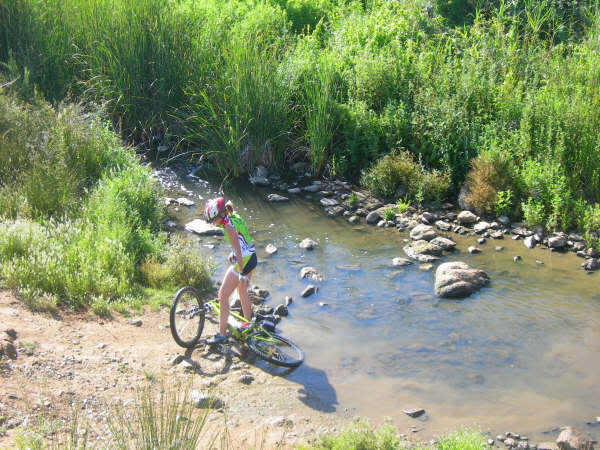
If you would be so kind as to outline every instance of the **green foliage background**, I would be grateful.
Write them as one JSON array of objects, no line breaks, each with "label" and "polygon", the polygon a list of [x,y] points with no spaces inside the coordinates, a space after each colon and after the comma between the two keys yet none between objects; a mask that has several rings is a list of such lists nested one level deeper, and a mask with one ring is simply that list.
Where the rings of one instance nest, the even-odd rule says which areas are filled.
[{"label": "green foliage background", "polygon": [[[102,103],[124,138],[151,150],[166,144],[174,155],[210,160],[220,172],[239,175],[259,163],[281,168],[298,159],[308,159],[315,174],[341,176],[356,181],[380,159],[398,149],[407,149],[427,170],[436,169],[451,176],[450,195],[456,194],[470,169],[472,159],[484,152],[502,152],[512,165],[524,189],[514,193],[515,211],[526,212],[549,228],[564,228],[575,223],[574,217],[561,217],[577,199],[596,202],[600,193],[600,12],[596,1],[520,0],[508,3],[501,0],[398,0],[205,0],[16,0],[0,7],[0,60],[9,79],[18,79],[23,96],[38,92],[54,103],[70,95],[85,102]],[[568,196],[539,199],[527,188],[532,176],[547,169],[555,174],[546,192],[568,189]]]}]

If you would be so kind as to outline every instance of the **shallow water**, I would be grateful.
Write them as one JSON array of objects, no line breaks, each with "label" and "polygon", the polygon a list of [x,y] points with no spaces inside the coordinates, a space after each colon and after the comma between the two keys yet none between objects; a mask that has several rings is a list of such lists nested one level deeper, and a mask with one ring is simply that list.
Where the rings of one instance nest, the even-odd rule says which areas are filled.
[{"label": "shallow water", "polygon": [[[418,263],[399,269],[390,266],[393,258],[401,255],[408,234],[391,229],[377,229],[368,225],[350,226],[344,218],[331,219],[314,203],[298,197],[285,204],[271,204],[264,199],[272,190],[229,185],[225,191],[247,223],[257,247],[259,263],[252,281],[271,292],[266,304],[277,305],[289,294],[294,299],[289,315],[278,327],[306,351],[306,363],[285,376],[299,385],[299,397],[311,407],[324,412],[345,412],[366,416],[378,423],[387,416],[403,430],[414,424],[422,437],[473,423],[493,432],[515,431],[538,440],[554,440],[559,432],[543,433],[562,425],[575,425],[598,438],[600,425],[585,425],[600,415],[600,295],[597,274],[587,274],[578,267],[582,260],[573,255],[526,249],[520,240],[490,240],[479,246],[484,252],[472,256],[465,249],[476,244],[476,237],[447,236],[459,243],[457,251],[444,257],[442,261],[459,260],[486,271],[492,281],[489,286],[465,300],[443,300],[433,294],[435,266],[430,272],[420,271]],[[201,216],[202,199],[216,196],[209,186],[184,177],[180,182],[193,193],[186,195],[197,202],[197,207],[172,209],[180,224]],[[217,266],[215,279],[222,277],[229,248],[217,237],[190,237],[199,241],[203,253],[212,257]],[[299,279],[299,270],[309,264],[324,275],[325,281],[317,283]],[[410,419],[401,411],[413,407],[425,407],[427,414],[419,419]],[[307,236],[320,243],[314,251],[299,250],[298,243]],[[303,300],[299,294],[310,283],[320,285],[318,294]],[[269,242],[280,249],[271,257],[263,250]],[[524,257],[522,262],[512,262],[515,254]],[[201,246],[208,243],[216,244],[214,250]],[[182,191],[175,189],[170,196],[180,196]],[[505,247],[501,252],[494,251],[497,245]]]}]

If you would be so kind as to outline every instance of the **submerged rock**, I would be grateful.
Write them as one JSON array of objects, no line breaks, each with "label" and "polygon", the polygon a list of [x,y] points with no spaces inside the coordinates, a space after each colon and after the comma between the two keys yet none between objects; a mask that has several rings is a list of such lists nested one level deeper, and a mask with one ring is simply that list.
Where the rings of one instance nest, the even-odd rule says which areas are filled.
[{"label": "submerged rock", "polygon": [[489,277],[484,271],[472,268],[467,264],[463,262],[448,262],[440,265],[436,271],[435,278],[435,291],[438,296],[448,298],[454,298],[465,297],[470,295],[489,283]]},{"label": "submerged rock", "polygon": [[412,261],[409,260],[405,258],[399,257],[397,257],[392,260],[392,266],[397,267],[405,266],[413,264]]}]

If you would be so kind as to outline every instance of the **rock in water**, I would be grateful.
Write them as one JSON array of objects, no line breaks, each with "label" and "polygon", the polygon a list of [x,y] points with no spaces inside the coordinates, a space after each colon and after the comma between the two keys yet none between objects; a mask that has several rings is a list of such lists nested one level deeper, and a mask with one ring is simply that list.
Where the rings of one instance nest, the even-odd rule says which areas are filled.
[{"label": "rock in water", "polygon": [[413,228],[410,232],[410,236],[412,240],[417,241],[421,240],[430,241],[436,237],[436,234],[432,226],[428,225],[420,224]]},{"label": "rock in water", "polygon": [[268,201],[272,202],[273,203],[278,203],[285,202],[289,201],[289,198],[276,194],[269,194],[267,197]]},{"label": "rock in water", "polygon": [[487,274],[481,270],[471,268],[470,266],[463,262],[448,262],[440,265],[436,271],[435,278],[435,291],[438,296],[446,298],[459,298],[468,296],[489,283],[489,278]]},{"label": "rock in water", "polygon": [[305,298],[310,296],[314,294],[318,291],[318,287],[317,287],[313,285],[309,285],[302,291],[301,296],[301,297]]},{"label": "rock in water", "polygon": [[303,267],[300,272],[300,278],[304,279],[308,279],[316,281],[323,281],[323,277],[315,268],[311,267]]},{"label": "rock in water", "polygon": [[313,250],[317,245],[318,247],[318,243],[313,240],[309,238],[305,238],[299,245],[300,248],[308,250]]},{"label": "rock in water", "polygon": [[418,261],[427,263],[435,261],[442,255],[442,248],[436,245],[431,243],[424,240],[415,241],[408,245],[403,248],[403,249],[407,256]]},{"label": "rock in water", "polygon": [[594,446],[592,441],[584,436],[580,431],[574,428],[570,427],[566,427],[560,434],[555,442],[560,450],[593,450]]},{"label": "rock in water", "polygon": [[201,219],[195,219],[185,225],[185,230],[195,233],[202,236],[223,235],[223,231],[218,227],[212,225]]}]

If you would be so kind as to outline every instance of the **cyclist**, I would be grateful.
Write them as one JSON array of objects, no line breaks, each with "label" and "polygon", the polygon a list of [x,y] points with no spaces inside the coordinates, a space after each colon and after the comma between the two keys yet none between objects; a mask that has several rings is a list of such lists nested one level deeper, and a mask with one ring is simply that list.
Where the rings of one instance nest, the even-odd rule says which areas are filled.
[{"label": "cyclist", "polygon": [[256,252],[244,221],[233,209],[233,205],[229,200],[226,204],[224,198],[220,197],[208,201],[203,209],[207,222],[215,224],[223,229],[225,240],[229,243],[233,250],[228,259],[231,265],[225,274],[218,293],[218,297],[220,308],[220,315],[219,332],[207,340],[208,344],[218,344],[227,342],[227,324],[229,313],[229,297],[237,286],[244,316],[249,322],[252,317],[252,309],[248,294],[249,280],[253,271],[257,264]]}]

